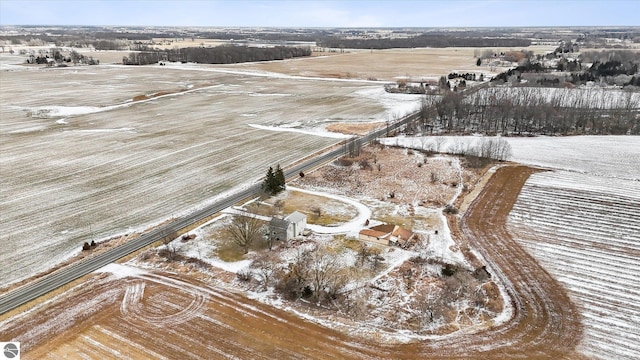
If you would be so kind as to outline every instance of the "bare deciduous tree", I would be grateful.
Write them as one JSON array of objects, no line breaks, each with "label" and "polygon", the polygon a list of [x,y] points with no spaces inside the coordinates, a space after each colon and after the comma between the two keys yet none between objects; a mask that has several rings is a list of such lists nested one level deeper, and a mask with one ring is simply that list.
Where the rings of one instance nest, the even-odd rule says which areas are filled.
[{"label": "bare deciduous tree", "polygon": [[511,155],[511,145],[504,139],[495,137],[497,138],[483,138],[480,142],[479,146],[473,151],[476,156],[483,158],[498,160],[504,160],[508,159]]},{"label": "bare deciduous tree", "polygon": [[446,138],[445,138],[441,136],[436,136],[434,139],[434,150],[437,152],[441,152],[442,148],[442,145],[446,142]]},{"label": "bare deciduous tree", "polygon": [[343,288],[346,283],[346,278],[343,274],[340,266],[335,255],[330,253],[328,248],[320,246],[308,253],[308,258],[307,267],[309,271],[309,282],[314,292],[313,297],[317,300],[322,301],[326,301],[332,298]]},{"label": "bare deciduous tree", "polygon": [[245,254],[246,254],[253,243],[262,237],[264,233],[263,226],[263,222],[254,216],[245,216],[235,215],[227,227],[227,229],[232,241],[243,249]]},{"label": "bare deciduous tree", "polygon": [[265,291],[268,287],[268,286],[272,284],[278,270],[278,257],[275,253],[271,252],[264,252],[259,255],[251,264],[251,268],[255,270],[255,274],[257,279],[261,284]]}]

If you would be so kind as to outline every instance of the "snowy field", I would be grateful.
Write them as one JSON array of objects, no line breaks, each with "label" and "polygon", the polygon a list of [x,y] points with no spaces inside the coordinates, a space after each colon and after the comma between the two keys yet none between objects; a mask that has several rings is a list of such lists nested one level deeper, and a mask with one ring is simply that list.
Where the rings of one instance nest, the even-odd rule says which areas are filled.
[{"label": "snowy field", "polygon": [[48,69],[40,67],[9,66],[13,59],[2,59],[0,95],[0,209],[0,242],[5,250],[0,255],[2,286],[42,271],[78,252],[83,242],[101,239],[142,229],[211,202],[216,195],[260,178],[268,167],[279,163],[284,166],[341,140],[327,135],[324,126],[332,123],[387,121],[419,106],[418,97],[386,94],[380,85],[373,82],[288,76],[273,73],[188,64],[171,64],[164,66],[127,67],[108,65]]},{"label": "snowy field", "polygon": [[564,171],[555,171],[536,174],[531,177],[524,187],[511,213],[509,225],[513,235],[549,271],[569,290],[569,295],[581,310],[585,332],[579,350],[590,356],[603,359],[618,358],[640,358],[640,254],[640,182],[623,180]]},{"label": "snowy field", "polygon": [[640,137],[571,137],[567,138],[543,138],[509,139],[514,151],[514,160],[563,170],[535,174],[526,183],[510,216],[510,228],[526,249],[569,290],[569,294],[581,310],[585,331],[579,350],[590,357],[605,359],[617,358],[624,359],[640,358],[640,252]]},{"label": "snowy field", "polygon": [[[572,137],[546,137],[524,138],[506,138],[512,146],[513,155],[511,160],[521,163],[577,172],[597,177],[616,178],[627,180],[640,181],[640,136],[576,136]],[[614,185],[615,181],[609,184]]]}]

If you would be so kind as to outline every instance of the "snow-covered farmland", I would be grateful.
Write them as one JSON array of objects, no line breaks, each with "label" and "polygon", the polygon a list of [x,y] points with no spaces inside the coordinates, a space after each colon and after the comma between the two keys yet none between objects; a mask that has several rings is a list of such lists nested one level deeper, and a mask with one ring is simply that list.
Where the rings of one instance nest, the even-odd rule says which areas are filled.
[{"label": "snow-covered farmland", "polygon": [[174,66],[123,67],[111,65],[57,69],[14,67],[3,70],[0,91],[0,211],[2,253],[0,257],[0,278],[5,285],[46,269],[77,252],[84,241],[98,240],[146,227],[210,202],[216,195],[262,176],[267,167],[279,163],[284,166],[340,140],[301,132],[277,132],[265,130],[259,126],[298,128],[320,133],[327,124],[339,122],[386,121],[418,104],[417,98],[387,95],[380,86],[367,82],[303,78],[187,64]]},{"label": "snow-covered farmland", "polygon": [[640,226],[640,137],[573,137],[569,138],[534,138],[508,139],[513,147],[515,160],[559,169],[554,171],[535,174],[527,181],[510,216],[510,226],[513,234],[540,263],[568,288],[569,294],[581,309],[585,331],[579,350],[589,356],[602,359],[619,358],[640,358]]},{"label": "snow-covered farmland", "polygon": [[579,349],[587,355],[603,359],[640,357],[640,304],[640,205],[640,136],[583,136],[566,138],[522,138],[508,139],[513,148],[514,160],[559,169],[533,175],[525,185],[511,214],[510,223],[515,237],[569,290],[569,294],[581,309],[585,330],[584,338]]},{"label": "snow-covered farmland", "polygon": [[[607,178],[617,178],[629,180],[640,181],[640,136],[574,136],[570,137],[545,137],[523,138],[506,138],[512,147],[512,160],[522,163],[533,165],[566,170]],[[615,185],[617,180],[605,180],[611,185]],[[617,186],[606,186],[611,189]]]},{"label": "snow-covered farmland", "polygon": [[604,359],[615,358],[640,358],[640,253],[640,183],[636,181],[621,180],[608,178],[604,181],[598,177],[566,171],[536,173],[526,183],[510,216],[510,226],[514,235],[528,251],[569,290],[569,294],[581,310],[586,333],[579,349],[590,356]]}]

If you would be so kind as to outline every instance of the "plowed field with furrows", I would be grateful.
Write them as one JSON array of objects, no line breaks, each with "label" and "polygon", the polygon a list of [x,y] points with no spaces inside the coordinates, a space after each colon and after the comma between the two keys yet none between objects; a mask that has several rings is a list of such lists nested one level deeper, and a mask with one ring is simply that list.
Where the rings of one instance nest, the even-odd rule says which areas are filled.
[{"label": "plowed field with furrows", "polygon": [[[52,267],[80,249],[82,243],[143,229],[211,202],[213,197],[234,187],[260,178],[269,166],[286,165],[340,140],[290,132],[276,132],[253,128],[251,124],[267,126],[314,127],[335,121],[388,120],[393,107],[380,103],[387,96],[380,86],[380,99],[360,92],[379,88],[368,83],[273,77],[238,73],[209,66],[176,67],[126,67],[102,66],[67,69],[44,69],[28,68],[3,72],[0,90],[0,181],[0,241],[6,250],[0,254],[0,287]],[[147,100],[131,101],[144,94],[153,96]]]},{"label": "plowed field with furrows", "polygon": [[578,349],[589,356],[604,359],[640,359],[640,182],[609,178],[609,187],[602,186],[603,178],[563,171],[534,174],[524,186],[509,218],[509,228],[514,237],[552,274],[568,289],[569,295],[580,309],[584,326],[584,338]]}]

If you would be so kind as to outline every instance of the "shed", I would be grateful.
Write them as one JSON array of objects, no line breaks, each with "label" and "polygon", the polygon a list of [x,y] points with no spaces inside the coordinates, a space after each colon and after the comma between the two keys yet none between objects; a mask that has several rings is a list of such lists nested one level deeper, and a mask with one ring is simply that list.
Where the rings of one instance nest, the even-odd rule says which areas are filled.
[{"label": "shed", "polygon": [[307,221],[307,216],[297,211],[293,212],[284,219],[290,223],[287,229],[287,239],[302,235],[307,224],[306,219]]},{"label": "shed", "polygon": [[370,229],[364,229],[359,232],[359,236],[360,240],[365,241],[371,242],[383,245],[389,245],[389,241],[390,233],[387,233]]},{"label": "shed", "polygon": [[403,245],[414,235],[412,231],[396,225],[388,224],[383,224],[381,225],[375,226],[368,229],[364,229],[359,232],[359,236],[360,240],[372,242],[384,245],[396,244]]}]

